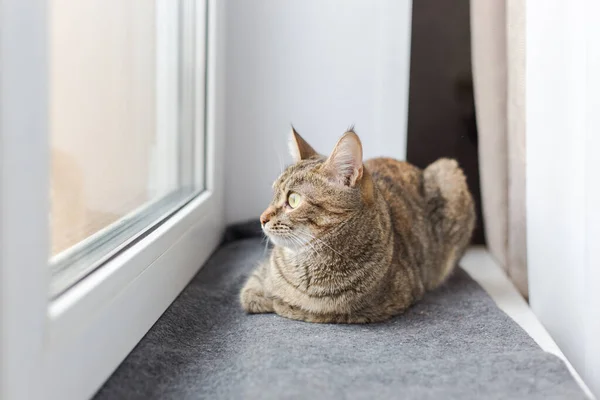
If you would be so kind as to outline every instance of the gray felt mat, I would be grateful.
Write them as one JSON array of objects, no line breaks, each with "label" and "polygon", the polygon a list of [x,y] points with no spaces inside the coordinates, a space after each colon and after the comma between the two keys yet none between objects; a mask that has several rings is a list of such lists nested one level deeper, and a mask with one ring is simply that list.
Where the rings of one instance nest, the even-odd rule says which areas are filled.
[{"label": "gray felt mat", "polygon": [[390,398],[423,399],[584,399],[584,395],[559,359],[542,351],[526,333],[499,309],[483,290],[460,269],[444,287],[429,295],[405,314],[387,323],[368,325],[321,325],[292,321],[273,315],[246,315],[238,306],[238,291],[253,267],[264,255],[265,249],[260,239],[241,239],[226,244],[218,251],[132,352],[99,392],[95,399],[371,399]]}]

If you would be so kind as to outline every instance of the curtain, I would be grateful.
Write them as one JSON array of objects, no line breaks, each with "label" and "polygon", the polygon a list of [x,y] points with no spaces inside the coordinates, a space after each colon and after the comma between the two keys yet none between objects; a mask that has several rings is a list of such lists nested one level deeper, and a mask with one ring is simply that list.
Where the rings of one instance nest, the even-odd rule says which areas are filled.
[{"label": "curtain", "polygon": [[522,294],[527,297],[527,274],[525,185],[525,0],[471,0],[471,29],[473,76],[479,140],[480,171],[482,198],[488,248]]}]

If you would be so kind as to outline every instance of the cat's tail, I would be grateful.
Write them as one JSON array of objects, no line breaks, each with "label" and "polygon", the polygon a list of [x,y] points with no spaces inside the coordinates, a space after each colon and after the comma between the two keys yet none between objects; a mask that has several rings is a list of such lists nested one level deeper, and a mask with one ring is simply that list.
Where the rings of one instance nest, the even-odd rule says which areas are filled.
[{"label": "cat's tail", "polygon": [[476,219],[473,198],[468,188],[465,176],[456,160],[442,158],[429,165],[424,171],[424,191],[428,217],[432,236],[435,242],[434,246],[436,254],[436,264],[429,269],[429,276],[425,276],[425,284],[428,289],[432,289],[440,285],[450,274],[464,253],[470,242]]}]

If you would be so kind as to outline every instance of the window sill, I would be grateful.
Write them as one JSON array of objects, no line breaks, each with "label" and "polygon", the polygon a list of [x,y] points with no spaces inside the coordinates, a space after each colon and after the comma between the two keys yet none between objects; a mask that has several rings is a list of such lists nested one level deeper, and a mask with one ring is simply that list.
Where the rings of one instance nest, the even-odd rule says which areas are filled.
[{"label": "window sill", "polygon": [[589,398],[595,398],[587,386],[538,319],[528,304],[508,278],[505,273],[484,247],[475,246],[469,249],[461,262],[461,267],[484,289],[497,305],[504,312],[525,330],[534,341],[545,351],[555,355],[564,361],[574,379]]},{"label": "window sill", "polygon": [[[223,229],[219,200],[214,193],[206,192],[193,201],[140,242],[112,261],[107,264],[51,303],[48,314],[49,328],[45,348],[50,349],[44,356],[44,386],[46,398],[62,398],[66,393],[68,398],[90,398],[94,393],[139,341],[197,272],[218,245],[222,237]],[[125,263],[129,267],[121,268]]]}]

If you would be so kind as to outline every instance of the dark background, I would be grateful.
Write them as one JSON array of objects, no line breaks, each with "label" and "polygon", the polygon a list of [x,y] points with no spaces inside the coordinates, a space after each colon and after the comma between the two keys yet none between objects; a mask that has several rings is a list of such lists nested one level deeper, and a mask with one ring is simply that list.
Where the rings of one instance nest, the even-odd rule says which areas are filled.
[{"label": "dark background", "polygon": [[407,142],[407,160],[422,168],[441,157],[456,158],[467,175],[467,181],[475,199],[477,210],[477,224],[473,238],[473,244],[485,244],[479,180],[477,137],[471,66],[470,29],[469,14],[469,0],[419,0],[413,2],[409,103]]}]

